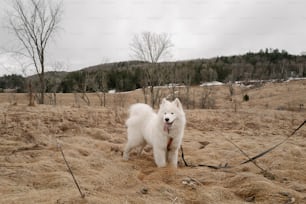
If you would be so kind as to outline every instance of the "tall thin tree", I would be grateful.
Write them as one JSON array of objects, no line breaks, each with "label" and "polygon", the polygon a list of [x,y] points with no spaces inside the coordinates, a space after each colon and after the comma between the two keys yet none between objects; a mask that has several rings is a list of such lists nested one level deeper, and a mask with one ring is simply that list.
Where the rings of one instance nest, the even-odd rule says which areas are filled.
[{"label": "tall thin tree", "polygon": [[55,32],[59,27],[63,10],[62,2],[54,3],[54,1],[42,0],[13,0],[12,6],[8,12],[9,21],[8,22],[8,28],[12,31],[14,35],[17,39],[20,44],[22,49],[21,53],[25,56],[30,58],[34,66],[39,79],[40,88],[39,86],[40,93],[39,102],[43,104],[46,86],[45,83],[45,77],[46,49],[51,37],[55,34]]},{"label": "tall thin tree", "polygon": [[[154,86],[162,84],[160,76],[157,76],[159,80],[153,80],[154,76],[152,75],[156,75],[157,66],[156,64],[161,60],[171,56],[171,49],[173,46],[170,35],[166,33],[162,33],[142,32],[144,33],[134,35],[134,36],[130,45],[131,50],[132,54],[132,58],[135,59],[151,63],[152,66],[147,66],[144,70],[144,77],[143,81],[142,86],[145,102],[147,102],[146,93],[147,95],[147,86],[150,87],[149,91],[151,99],[151,104],[154,108],[156,101],[156,97],[158,94],[154,93]],[[157,93],[160,91],[157,89]]]}]

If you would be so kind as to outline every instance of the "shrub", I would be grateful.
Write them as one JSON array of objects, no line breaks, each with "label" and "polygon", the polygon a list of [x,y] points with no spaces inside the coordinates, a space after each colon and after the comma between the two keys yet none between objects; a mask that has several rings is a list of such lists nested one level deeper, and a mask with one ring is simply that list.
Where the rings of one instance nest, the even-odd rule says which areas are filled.
[{"label": "shrub", "polygon": [[246,93],[243,97],[243,101],[249,101],[249,97]]}]

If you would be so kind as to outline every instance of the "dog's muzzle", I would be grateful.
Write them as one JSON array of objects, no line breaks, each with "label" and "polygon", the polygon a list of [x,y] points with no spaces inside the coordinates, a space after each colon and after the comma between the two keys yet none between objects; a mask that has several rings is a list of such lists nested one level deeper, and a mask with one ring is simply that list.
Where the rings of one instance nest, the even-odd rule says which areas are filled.
[{"label": "dog's muzzle", "polygon": [[173,122],[167,122],[166,118],[167,119],[166,117],[165,121],[166,121],[164,124],[164,131],[169,133],[170,130],[172,126]]}]

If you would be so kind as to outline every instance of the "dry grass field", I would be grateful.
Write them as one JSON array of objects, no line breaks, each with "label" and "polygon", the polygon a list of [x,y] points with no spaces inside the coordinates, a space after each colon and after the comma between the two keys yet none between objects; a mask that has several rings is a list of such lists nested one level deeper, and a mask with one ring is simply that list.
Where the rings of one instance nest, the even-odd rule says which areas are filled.
[{"label": "dry grass field", "polygon": [[[125,93],[107,94],[106,107],[100,107],[97,94],[88,94],[91,102],[89,107],[73,94],[57,94],[57,105],[37,105],[33,107],[28,107],[26,94],[0,94],[0,133],[0,203],[147,203],[219,203],[234,204],[247,203],[284,204],[297,203],[306,204],[306,126],[303,127],[286,142],[256,161],[257,166],[252,163],[239,164],[248,158],[240,152],[237,146],[251,157],[269,148],[288,137],[306,118],[306,80],[280,83],[268,83],[256,88],[249,88],[234,86],[234,95],[230,96],[228,86],[215,86],[210,88],[210,97],[214,100],[213,109],[185,109],[187,121],[183,143],[185,158],[192,167],[185,167],[181,158],[179,168],[156,168],[150,148],[146,148],[144,153],[139,157],[132,153],[130,161],[122,161],[122,150],[126,141],[126,133],[125,122],[130,104],[144,101],[141,90]],[[81,197],[56,143],[59,143],[85,197]],[[200,87],[192,87],[192,95],[195,105],[205,89]],[[227,164],[227,168],[216,169],[200,166],[199,164],[219,166]],[[250,101],[242,101],[242,95],[249,94]]]}]

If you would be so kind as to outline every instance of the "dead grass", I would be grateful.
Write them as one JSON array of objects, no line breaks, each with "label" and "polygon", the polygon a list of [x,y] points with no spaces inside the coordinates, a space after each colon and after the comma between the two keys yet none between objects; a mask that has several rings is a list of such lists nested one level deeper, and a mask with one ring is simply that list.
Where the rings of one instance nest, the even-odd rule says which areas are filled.
[{"label": "dead grass", "polygon": [[[272,146],[287,137],[305,118],[305,110],[287,108],[289,103],[291,108],[306,103],[306,85],[305,80],[283,84],[268,84],[259,88],[246,90],[251,101],[243,102],[242,93],[247,93],[237,86],[233,98],[239,102],[236,112],[230,99],[228,87],[215,87],[213,94],[216,105],[215,109],[206,110],[202,109],[186,110],[187,124],[183,143],[185,158],[189,164],[207,164],[216,166],[227,163],[232,168],[216,170],[204,167],[185,168],[181,160],[179,169],[163,168],[159,169],[155,167],[151,149],[147,148],[143,155],[139,158],[133,153],[129,162],[122,161],[122,150],[126,141],[126,131],[124,123],[127,117],[127,109],[130,104],[143,101],[141,90],[126,93],[117,100],[115,94],[107,94],[107,108],[100,107],[98,98],[93,94],[88,94],[91,101],[91,107],[83,104],[75,108],[73,94],[57,94],[58,106],[45,105],[27,106],[26,94],[16,94],[17,105],[10,105],[7,94],[0,94],[0,127],[0,187],[1,203],[227,203],[231,204],[248,203],[306,203],[306,126],[287,142],[258,160],[257,164],[275,177],[265,177],[254,164],[239,165],[246,159],[227,139],[232,141],[249,155],[253,156]],[[82,199],[67,169],[56,143],[56,138],[60,142],[66,157],[86,197]],[[194,88],[200,98],[200,88]],[[277,108],[284,105],[282,111]]]}]

